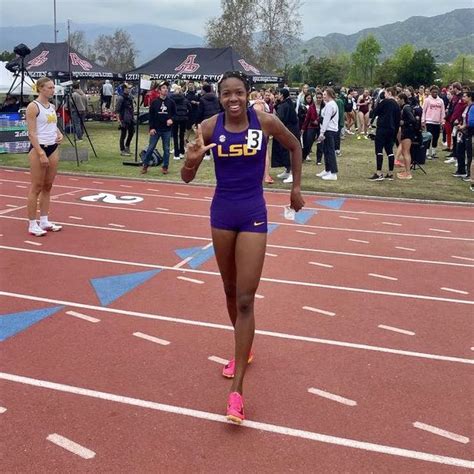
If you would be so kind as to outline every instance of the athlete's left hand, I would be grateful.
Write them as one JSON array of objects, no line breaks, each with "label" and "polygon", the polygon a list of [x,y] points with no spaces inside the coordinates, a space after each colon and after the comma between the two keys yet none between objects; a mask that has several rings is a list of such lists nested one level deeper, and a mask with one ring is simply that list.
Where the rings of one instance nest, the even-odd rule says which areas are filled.
[{"label": "athlete's left hand", "polygon": [[290,198],[291,208],[295,210],[297,212],[303,208],[305,204],[305,202],[303,198],[299,189],[292,189],[291,192]]},{"label": "athlete's left hand", "polygon": [[56,143],[59,143],[57,144],[61,143],[61,142],[63,139],[63,134],[60,132],[58,132],[57,135]]}]

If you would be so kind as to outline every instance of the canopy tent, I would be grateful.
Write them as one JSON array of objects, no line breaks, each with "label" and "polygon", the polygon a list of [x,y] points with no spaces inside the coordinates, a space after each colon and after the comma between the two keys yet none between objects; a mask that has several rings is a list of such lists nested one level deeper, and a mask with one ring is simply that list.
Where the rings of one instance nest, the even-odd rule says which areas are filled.
[{"label": "canopy tent", "polygon": [[153,59],[139,67],[125,74],[127,80],[137,80],[141,74],[151,75],[151,79],[167,79],[172,80],[176,79],[204,81],[218,81],[225,71],[241,71],[250,77],[253,82],[264,83],[272,83],[283,82],[283,77],[263,71],[250,64],[240,55],[230,47],[224,48],[169,48]]},{"label": "canopy tent", "polygon": [[[5,94],[9,92],[13,95],[20,95],[21,81],[15,81],[15,77],[14,73],[10,72],[5,68],[6,62],[0,61],[0,94]],[[23,84],[23,91],[24,95],[30,95],[35,93],[32,89],[30,83],[32,82],[29,80]],[[15,86],[11,89],[12,85]]]},{"label": "canopy tent", "polygon": [[[70,75],[75,79],[122,79],[122,74],[114,73],[99,65],[91,61],[81,54],[69,47],[67,41],[62,43],[41,43],[32,50],[24,59],[25,68],[32,77],[36,78],[45,76],[61,80],[65,80],[69,79]],[[21,58],[18,57],[8,63],[8,68],[13,69],[21,69]]]}]

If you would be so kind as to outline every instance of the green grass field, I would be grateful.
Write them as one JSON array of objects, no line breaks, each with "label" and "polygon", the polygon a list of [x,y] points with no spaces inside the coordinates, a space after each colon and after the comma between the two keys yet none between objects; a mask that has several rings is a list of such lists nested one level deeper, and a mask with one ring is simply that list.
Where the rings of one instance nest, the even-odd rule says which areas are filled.
[{"label": "green grass field", "polygon": [[[339,173],[337,182],[325,182],[315,176],[323,167],[316,167],[314,155],[310,155],[313,161],[303,164],[303,172],[302,187],[303,191],[386,197],[468,202],[474,202],[474,194],[469,188],[469,184],[451,176],[456,167],[443,163],[445,153],[440,153],[438,159],[426,162],[425,168],[427,175],[418,170],[413,173],[414,179],[410,181],[394,181],[370,182],[367,178],[373,174],[375,167],[374,144],[371,140],[357,140],[355,136],[349,136],[342,143],[342,156],[338,159]],[[86,139],[78,144],[79,148],[89,150],[89,161],[83,162],[78,167],[75,161],[71,162],[61,161],[59,170],[70,173],[80,173],[173,181],[180,181],[179,173],[182,162],[170,160],[169,175],[163,176],[160,168],[149,168],[148,175],[141,175],[139,167],[122,165],[124,159],[130,161],[130,158],[119,156],[119,133],[116,122],[87,122],[86,126],[99,158],[95,158]],[[195,181],[199,183],[215,183],[213,161],[203,161]],[[0,166],[28,167],[27,155],[1,154]],[[142,125],[140,129],[138,150],[145,148],[148,142],[147,125]],[[270,188],[289,189],[290,185],[275,182]],[[66,139],[60,149],[65,150],[71,147]],[[281,170],[274,169],[271,174],[275,177]],[[388,163],[384,162],[384,171]],[[132,146],[134,147],[135,137]]]}]

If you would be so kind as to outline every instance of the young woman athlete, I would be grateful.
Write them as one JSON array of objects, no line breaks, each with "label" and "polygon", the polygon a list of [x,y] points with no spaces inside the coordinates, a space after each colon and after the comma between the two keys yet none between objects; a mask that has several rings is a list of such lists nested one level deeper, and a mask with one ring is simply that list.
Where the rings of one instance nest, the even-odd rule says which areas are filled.
[{"label": "young woman athlete", "polygon": [[[29,160],[30,164],[30,175],[31,183],[28,195],[27,210],[29,223],[28,232],[35,236],[44,236],[48,231],[57,232],[63,227],[52,223],[48,219],[51,189],[56,175],[59,158],[58,147],[63,137],[57,126],[57,118],[54,106],[48,101],[53,97],[55,88],[54,83],[50,78],[42,77],[36,83],[38,98],[29,104],[26,110],[26,120],[30,142]],[[40,220],[38,224],[36,218],[39,197]]]},{"label": "young woman athlete", "polygon": [[226,72],[218,85],[219,99],[224,111],[204,121],[198,126],[196,140],[189,145],[181,176],[186,183],[193,180],[206,152],[213,149],[217,185],[211,207],[211,227],[213,243],[217,261],[223,282],[229,316],[234,327],[235,347],[235,357],[223,370],[224,377],[233,378],[227,406],[227,419],[239,424],[244,420],[243,381],[248,362],[253,356],[251,351],[255,328],[254,313],[254,297],[260,281],[265,254],[267,235],[267,214],[262,185],[265,166],[267,139],[272,136],[288,149],[291,155],[293,181],[290,198],[291,207],[297,212],[305,205],[300,190],[302,157],[301,146],[292,133],[273,115],[248,108],[249,84],[247,77],[239,72]]}]

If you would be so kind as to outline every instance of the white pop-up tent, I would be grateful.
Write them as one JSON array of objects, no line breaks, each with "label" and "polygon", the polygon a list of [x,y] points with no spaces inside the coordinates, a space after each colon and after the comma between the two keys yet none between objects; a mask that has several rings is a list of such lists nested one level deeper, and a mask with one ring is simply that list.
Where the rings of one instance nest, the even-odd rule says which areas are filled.
[{"label": "white pop-up tent", "polygon": [[[12,85],[15,82],[15,85],[10,94],[16,95],[20,95],[21,82],[19,78],[15,81],[15,76],[14,74],[6,69],[5,66],[7,62],[0,61],[0,94],[6,94],[9,92]],[[24,81],[23,88],[23,94],[26,96],[34,94],[34,93],[30,85],[32,81],[28,78]]]}]

